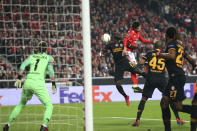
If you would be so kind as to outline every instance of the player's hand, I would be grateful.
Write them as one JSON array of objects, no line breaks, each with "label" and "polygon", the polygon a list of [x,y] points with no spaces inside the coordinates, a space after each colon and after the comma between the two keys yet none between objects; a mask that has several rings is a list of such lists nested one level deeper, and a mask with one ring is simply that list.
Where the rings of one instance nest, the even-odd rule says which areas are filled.
[{"label": "player's hand", "polygon": [[55,82],[52,82],[52,92],[54,95],[57,91],[56,84]]},{"label": "player's hand", "polygon": [[122,56],[126,56],[127,55],[127,51],[124,47],[124,50],[122,52]]},{"label": "player's hand", "polygon": [[20,75],[18,75],[18,77],[14,84],[14,85],[18,90],[18,88],[22,88],[22,81],[21,80],[22,76]]},{"label": "player's hand", "polygon": [[21,80],[17,79],[14,84],[14,85],[17,89],[22,87],[22,83]]}]

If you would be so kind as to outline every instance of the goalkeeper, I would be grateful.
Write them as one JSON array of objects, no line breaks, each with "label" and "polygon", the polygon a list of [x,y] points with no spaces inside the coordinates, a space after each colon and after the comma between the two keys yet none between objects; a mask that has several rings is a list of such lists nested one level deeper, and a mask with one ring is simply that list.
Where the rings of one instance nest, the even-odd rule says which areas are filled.
[{"label": "goalkeeper", "polygon": [[26,79],[24,82],[21,98],[20,103],[15,107],[10,116],[7,124],[4,126],[3,131],[9,131],[9,127],[10,125],[16,118],[19,114],[22,109],[26,104],[29,99],[30,101],[34,93],[38,98],[44,105],[46,108],[44,115],[43,123],[41,126],[40,131],[48,131],[47,125],[51,117],[53,109],[53,106],[51,102],[49,94],[45,86],[45,81],[46,73],[47,69],[50,77],[52,81],[52,86],[53,94],[57,93],[56,92],[56,85],[54,79],[54,74],[53,65],[54,59],[50,56],[46,54],[47,50],[47,43],[43,41],[41,41],[38,48],[39,52],[35,54],[29,56],[29,58],[27,59],[21,64],[19,73],[18,74],[18,79],[15,83],[15,85],[18,89],[22,87],[21,81],[22,75],[25,69],[28,65],[30,66],[30,70],[26,77]]}]

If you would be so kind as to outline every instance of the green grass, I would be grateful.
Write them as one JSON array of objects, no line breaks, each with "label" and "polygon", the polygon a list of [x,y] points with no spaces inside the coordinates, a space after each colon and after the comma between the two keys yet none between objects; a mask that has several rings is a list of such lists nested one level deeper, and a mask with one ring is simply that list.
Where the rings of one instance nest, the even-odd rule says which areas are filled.
[{"label": "green grass", "polygon": [[[135,120],[138,105],[140,101],[131,102],[131,104],[128,108],[124,102],[99,103],[94,103],[93,107],[94,111],[94,131],[154,131],[165,130],[161,119],[161,110],[159,105],[159,101],[147,101],[145,109],[142,115],[141,124],[139,127],[132,127],[131,125]],[[83,131],[83,110],[82,112],[83,104],[55,104],[54,107],[53,115],[51,120],[48,124],[50,131]],[[44,107],[40,105],[35,105],[33,106],[27,106],[22,110],[20,114],[11,126],[10,131],[38,131],[42,122],[43,117]],[[3,126],[7,121],[10,113],[14,107],[10,106],[8,107],[0,107],[0,131],[2,130]],[[171,113],[172,119],[172,131],[188,131],[190,125],[187,121],[184,126],[177,126],[173,113]],[[186,121],[190,119],[188,114],[183,113],[179,113],[181,118]],[[187,100],[183,102],[190,105],[192,100]],[[77,107],[79,108],[72,108]]]}]

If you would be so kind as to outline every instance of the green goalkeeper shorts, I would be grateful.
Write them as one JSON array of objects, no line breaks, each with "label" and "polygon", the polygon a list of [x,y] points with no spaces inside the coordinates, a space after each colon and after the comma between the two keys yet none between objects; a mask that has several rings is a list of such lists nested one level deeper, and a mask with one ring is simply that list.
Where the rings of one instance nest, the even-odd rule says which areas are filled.
[{"label": "green goalkeeper shorts", "polygon": [[51,103],[50,97],[48,92],[45,86],[45,82],[36,81],[34,80],[29,80],[27,79],[24,84],[22,93],[22,97],[21,100],[26,104],[27,101],[30,100],[31,100],[32,96],[35,94],[41,102],[45,105],[48,103]]}]

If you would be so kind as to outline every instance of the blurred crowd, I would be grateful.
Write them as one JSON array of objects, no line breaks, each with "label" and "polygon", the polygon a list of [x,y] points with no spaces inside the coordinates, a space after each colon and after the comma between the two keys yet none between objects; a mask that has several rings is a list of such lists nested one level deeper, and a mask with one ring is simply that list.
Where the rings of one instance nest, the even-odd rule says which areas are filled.
[{"label": "blurred crowd", "polygon": [[[22,61],[23,61],[31,54],[35,52],[37,44],[40,40],[46,40],[49,44],[48,54],[52,55],[55,60],[54,69],[56,78],[81,78],[83,75],[83,54],[81,18],[81,0],[12,0],[1,0],[0,3],[0,80],[5,79],[14,79]],[[102,34],[107,33],[112,34],[113,32],[117,32],[125,36],[133,21],[140,21],[142,28],[141,34],[147,39],[152,40],[155,38],[165,41],[164,36],[165,28],[171,25],[176,26],[181,35],[181,39],[186,48],[194,59],[196,59],[197,45],[197,12],[195,0],[182,0],[178,1],[174,0],[163,0],[159,1],[155,0],[90,0],[91,25],[92,69],[92,77],[110,77],[110,73],[114,68],[114,62],[111,54],[109,53],[104,57],[100,57],[100,53],[105,46],[101,39]],[[136,52],[136,58],[138,59],[144,55],[149,50],[150,50],[154,47],[150,44],[146,44],[138,42],[138,48]],[[186,61],[183,67],[187,75],[197,74]],[[127,71],[124,76],[130,76]]]}]

